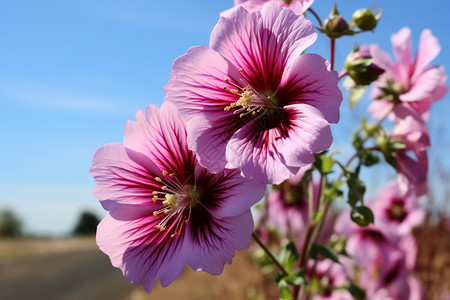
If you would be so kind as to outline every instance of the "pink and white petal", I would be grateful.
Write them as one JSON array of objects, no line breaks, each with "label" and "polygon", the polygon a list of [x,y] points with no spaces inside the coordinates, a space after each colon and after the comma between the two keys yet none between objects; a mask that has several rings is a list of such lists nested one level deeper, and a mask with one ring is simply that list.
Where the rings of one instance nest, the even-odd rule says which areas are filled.
[{"label": "pink and white petal", "polygon": [[230,104],[237,101],[239,96],[230,93],[230,89],[235,89],[235,87],[225,81],[226,77],[232,83],[242,86],[243,77],[232,63],[225,58],[216,51],[206,46],[197,46],[188,50],[188,52],[174,61],[170,79],[168,83],[164,88],[166,95],[165,100],[174,104],[178,108],[180,115],[186,123],[200,112],[204,113],[217,112],[224,112],[224,108]]},{"label": "pink and white petal", "polygon": [[242,7],[236,8],[228,18],[221,18],[211,34],[210,46],[228,59],[238,69],[243,68],[242,74],[255,90],[262,91],[278,86],[285,68],[289,61],[299,55],[316,40],[317,36],[311,23],[302,16],[295,15],[289,8],[282,8],[275,4],[269,3],[264,5],[261,12],[250,13]]},{"label": "pink and white petal", "polygon": [[222,113],[218,113],[212,112],[208,114],[199,114],[190,120],[187,125],[188,137],[188,146],[192,151],[196,153],[197,159],[200,165],[208,169],[210,172],[215,173],[221,172],[227,164],[226,155],[226,149],[229,139],[236,129],[232,127],[234,120],[232,113],[228,116],[223,117],[223,110]]},{"label": "pink and white petal", "polygon": [[415,78],[409,91],[399,96],[401,101],[419,101],[424,100],[432,96],[434,91],[440,83],[442,77],[445,76],[445,70],[437,66],[431,66],[426,69],[419,75]]},{"label": "pink and white petal", "polygon": [[407,27],[403,27],[399,32],[391,36],[391,43],[392,41],[394,55],[398,61],[397,65],[401,67],[398,69],[400,78],[396,78],[398,82],[404,83],[408,81],[410,74],[411,68],[413,63],[411,57],[412,48],[411,45],[411,30]]},{"label": "pink and white petal", "polygon": [[144,217],[131,221],[119,221],[107,215],[98,226],[97,233],[97,243],[100,249],[110,257],[112,265],[121,269],[126,279],[136,285],[143,284],[147,292],[151,291],[157,278],[160,278],[162,286],[166,286],[175,280],[181,273],[185,264],[187,254],[192,251],[188,248],[189,244],[184,242],[185,236],[180,236],[173,238],[169,237],[165,239],[155,235],[153,227],[156,223],[152,220],[152,216],[148,217]]},{"label": "pink and white petal", "polygon": [[371,104],[368,109],[368,111],[372,116],[375,120],[380,120],[386,117],[393,110],[394,106],[393,102],[392,101],[382,100],[374,100]]},{"label": "pink and white petal", "polygon": [[313,54],[304,54],[292,60],[291,64],[287,66],[287,71],[284,75],[277,94],[280,99],[287,104],[302,103],[307,103],[316,108],[322,113],[327,121],[331,123],[337,123],[339,120],[339,108],[342,101],[342,94],[338,86],[338,75],[336,71],[331,71],[327,65],[327,61],[319,55]]},{"label": "pink and white petal", "polygon": [[[175,106],[170,103],[163,103],[160,109],[152,105],[148,106],[145,114],[140,110],[136,115],[137,121],[128,121],[124,128],[124,145],[129,151],[130,158],[135,159],[142,163],[142,156],[138,156],[138,152],[142,154],[158,166],[161,172],[165,170],[170,172],[174,172],[178,174],[183,173],[190,169],[193,170],[195,157],[193,153],[188,150],[186,138],[187,134],[183,123]],[[159,176],[162,174],[155,174]]]},{"label": "pink and white petal", "polygon": [[215,218],[220,219],[227,217],[232,217],[240,215],[250,209],[250,207],[259,201],[264,197],[266,187],[265,184],[257,183],[242,177],[239,170],[233,169],[234,170],[226,169],[221,172],[212,176],[205,175],[203,184],[210,186],[214,186],[214,189],[210,192],[214,195],[218,195],[224,201],[216,201],[218,206],[208,210]]},{"label": "pink and white petal", "polygon": [[373,44],[375,45],[370,45],[369,48],[370,53],[374,60],[374,63],[378,66],[383,69],[387,72],[392,68],[393,62],[389,54],[385,51],[381,50],[377,44]]},{"label": "pink and white petal", "polygon": [[418,50],[416,55],[415,64],[415,68],[413,76],[413,79],[424,70],[431,61],[440,53],[441,47],[439,41],[432,33],[430,29],[426,29],[422,31],[420,38]]},{"label": "pink and white petal", "polygon": [[285,159],[287,165],[292,166],[304,166],[314,160],[313,154],[321,152],[329,148],[333,140],[329,124],[324,118],[320,111],[310,105],[303,103],[299,103],[283,107],[290,117],[290,123],[289,136],[285,138],[281,138],[275,141],[275,146]]},{"label": "pink and white petal", "polygon": [[[140,165],[130,159],[127,154],[124,146],[120,143],[112,143],[104,146],[97,150],[94,156],[92,165],[89,172],[94,176],[94,179],[98,186],[94,189],[94,194],[99,200],[105,210],[112,211],[118,210],[125,217],[129,213],[134,215],[135,211],[140,211],[140,214],[145,214],[154,208],[152,200],[153,195],[152,190],[159,189],[159,185],[153,180],[154,173],[157,168],[151,161],[147,161],[145,166]],[[141,209],[134,209],[139,206]]]},{"label": "pink and white petal", "polygon": [[[295,175],[298,171],[300,166],[288,166],[285,159],[276,147],[274,142],[279,136],[278,129],[272,129],[262,132],[257,128],[255,129],[258,120],[254,120],[237,131],[228,142],[226,150],[226,157],[228,162],[232,165],[241,170],[243,176],[256,182],[261,183],[265,183],[278,184],[287,179]],[[314,161],[314,156],[308,157],[305,154],[305,161],[303,166]]]},{"label": "pink and white petal", "polygon": [[249,209],[244,213],[234,217],[225,218],[221,220],[215,220],[217,223],[213,227],[214,234],[204,235],[202,239],[198,240],[194,237],[198,234],[194,232],[191,226],[186,233],[190,238],[191,247],[193,250],[187,258],[187,262],[195,271],[204,271],[214,275],[218,275],[222,273],[225,263],[231,263],[235,254],[234,251],[249,248],[251,236],[253,229],[253,220]]}]

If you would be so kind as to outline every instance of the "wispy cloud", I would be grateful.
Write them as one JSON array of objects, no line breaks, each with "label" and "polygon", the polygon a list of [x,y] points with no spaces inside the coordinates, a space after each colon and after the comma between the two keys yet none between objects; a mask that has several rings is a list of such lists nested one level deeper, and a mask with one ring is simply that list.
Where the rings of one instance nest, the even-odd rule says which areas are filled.
[{"label": "wispy cloud", "polygon": [[[0,80],[0,95],[3,100],[22,103],[28,105],[46,108],[53,110],[59,110],[73,112],[96,113],[119,114],[124,111],[124,107],[118,104],[116,99],[106,99],[99,97],[85,94],[81,92],[56,86],[41,82],[25,80]],[[126,103],[130,101],[122,101]]]}]

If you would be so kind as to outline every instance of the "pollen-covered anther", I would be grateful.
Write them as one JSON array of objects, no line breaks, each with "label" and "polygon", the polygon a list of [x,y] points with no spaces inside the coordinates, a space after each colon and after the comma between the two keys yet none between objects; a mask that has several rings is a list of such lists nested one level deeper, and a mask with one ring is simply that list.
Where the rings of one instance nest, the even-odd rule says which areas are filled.
[{"label": "pollen-covered anther", "polygon": [[167,186],[163,186],[160,188],[164,191],[168,190],[167,189]]},{"label": "pollen-covered anther", "polygon": [[170,210],[168,211],[174,210],[178,205],[178,201],[176,196],[172,194],[166,194],[165,197],[166,201],[165,199],[162,204],[167,207],[169,208],[165,208]]},{"label": "pollen-covered anther", "polygon": [[155,180],[158,182],[162,182],[162,179],[159,177],[155,177]]}]

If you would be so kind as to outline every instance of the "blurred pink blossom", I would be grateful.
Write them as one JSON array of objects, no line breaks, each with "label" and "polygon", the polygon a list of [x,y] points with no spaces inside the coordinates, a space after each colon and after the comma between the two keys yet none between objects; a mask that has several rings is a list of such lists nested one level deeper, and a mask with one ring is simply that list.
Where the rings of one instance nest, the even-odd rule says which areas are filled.
[{"label": "blurred pink blossom", "polygon": [[439,53],[441,48],[438,39],[433,35],[429,29],[422,30],[418,50],[415,58],[412,57],[411,32],[409,28],[405,27],[391,37],[394,55],[397,61],[393,62],[388,54],[379,49],[377,45],[371,45],[371,53],[375,60],[376,64],[385,70],[385,73],[375,82],[375,86],[372,92],[372,97],[374,100],[369,109],[371,113],[376,119],[380,119],[384,117],[392,110],[394,116],[397,114],[397,110],[403,106],[412,109],[420,115],[422,119],[427,120],[431,104],[443,98],[449,89],[445,84],[447,77],[443,66],[433,65],[429,64]]},{"label": "blurred pink blossom", "polygon": [[419,205],[417,196],[411,193],[406,194],[402,194],[395,182],[392,182],[379,191],[379,192],[368,205],[372,209],[375,216],[375,224],[388,236],[392,235],[397,238],[410,234],[413,228],[423,223],[425,216],[425,210]]},{"label": "blurred pink blossom", "polygon": [[396,168],[398,172],[398,181],[399,187],[402,193],[406,193],[412,189],[417,195],[421,195],[427,193],[427,180],[428,164],[427,147],[430,146],[430,140],[428,130],[422,119],[410,109],[403,107],[397,111],[398,115],[391,137],[399,139],[401,143],[405,145],[405,148],[392,154],[396,161]]}]

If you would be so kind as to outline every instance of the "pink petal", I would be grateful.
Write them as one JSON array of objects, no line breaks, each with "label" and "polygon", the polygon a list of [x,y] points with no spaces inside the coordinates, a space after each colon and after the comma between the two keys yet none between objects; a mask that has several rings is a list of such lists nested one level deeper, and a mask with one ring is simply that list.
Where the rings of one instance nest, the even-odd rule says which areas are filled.
[{"label": "pink petal", "polygon": [[[234,132],[233,128],[229,125],[234,123],[234,118],[224,117],[222,113],[199,114],[190,120],[187,125],[188,137],[188,145],[190,149],[196,153],[199,164],[208,169],[210,172],[215,173],[221,172],[227,165],[227,161],[225,156],[226,146],[230,137]],[[217,116],[217,120],[213,118]]]},{"label": "pink petal", "polygon": [[[140,165],[131,160],[126,153],[126,150],[121,143],[112,143],[102,147],[95,153],[92,166],[90,172],[94,177],[97,186],[94,191],[95,196],[98,197],[105,210],[111,211],[115,211],[123,217],[132,218],[136,212],[140,215],[153,211],[155,207],[151,200],[153,188],[160,188],[153,179],[154,173],[160,170],[148,159],[145,165]],[[140,207],[140,211],[135,211],[134,207]]]},{"label": "pink petal", "polygon": [[[191,241],[192,247],[195,251],[191,252],[187,258],[187,262],[194,270],[201,271],[205,271],[213,275],[217,275],[221,274],[225,263],[231,263],[234,256],[234,250],[244,249],[249,247],[251,234],[253,230],[253,219],[249,210],[243,214],[233,217],[225,218],[221,220],[217,220],[216,228],[213,229],[215,234],[207,236],[200,242]],[[192,235],[192,232],[187,232],[187,234]]]},{"label": "pink petal", "polygon": [[290,9],[280,7],[274,4],[266,4],[260,12],[255,12],[251,14],[239,6],[228,18],[221,18],[211,34],[210,46],[228,59],[238,69],[242,68],[245,79],[252,84],[252,87],[259,91],[278,86],[286,65],[298,56],[315,41],[317,36],[311,23],[302,16],[295,15]]},{"label": "pink petal", "polygon": [[331,123],[337,123],[339,120],[339,108],[342,101],[342,94],[337,86],[338,82],[338,76],[337,72],[329,70],[326,60],[320,56],[315,54],[305,54],[298,57],[295,57],[287,67],[287,71],[282,80],[277,95],[281,98],[288,98],[289,103],[307,103],[316,108],[322,113],[327,121]]},{"label": "pink petal", "polygon": [[180,236],[174,239],[168,238],[166,243],[159,243],[152,238],[154,222],[149,222],[149,217],[145,217],[131,221],[119,221],[107,215],[98,226],[97,235],[97,243],[100,249],[109,256],[113,265],[121,269],[126,279],[136,285],[143,284],[147,292],[151,291],[157,278],[160,278],[161,286],[166,286],[178,278],[184,267],[186,258],[186,254],[192,251],[187,247],[190,245],[184,242],[184,238]]},{"label": "pink petal", "polygon": [[436,88],[439,84],[441,80],[441,78],[445,76],[445,70],[441,67],[435,66],[431,66],[426,69],[419,75],[415,78],[409,91],[405,93],[400,95],[400,100],[405,101],[419,101],[424,100],[430,97],[433,93]]},{"label": "pink petal", "polygon": [[426,67],[439,53],[441,49],[440,43],[436,37],[432,33],[430,29],[426,29],[421,32],[420,40],[415,62],[415,69],[414,73],[413,78],[422,72]]},{"label": "pink petal", "polygon": [[407,27],[403,27],[399,32],[391,36],[391,40],[393,47],[393,51],[398,63],[396,64],[400,67],[398,71],[400,78],[397,78],[399,82],[403,84],[407,82],[409,78],[412,65],[411,52],[412,47],[411,46],[411,30]]},{"label": "pink petal", "polygon": [[[130,158],[137,159],[140,164],[145,164],[142,158],[146,157],[158,166],[161,171],[165,171],[174,172],[178,174],[184,173],[188,169],[194,170],[194,154],[187,149],[186,134],[185,128],[174,105],[170,103],[163,103],[160,109],[152,105],[147,108],[146,115],[141,111],[137,112],[136,117],[137,121],[128,121],[124,128],[124,146],[133,151],[129,151]],[[143,154],[140,157],[137,153]],[[159,176],[162,174],[155,174]]]},{"label": "pink petal", "polygon": [[236,88],[225,81],[226,78],[235,83],[241,84],[243,80],[242,76],[238,71],[235,66],[213,49],[203,46],[190,48],[187,53],[174,61],[170,80],[163,90],[167,95],[165,100],[174,104],[179,111],[181,116],[186,123],[188,121],[199,112],[223,112],[223,109],[231,103],[235,102],[240,97],[230,93],[230,89]]},{"label": "pink petal", "polygon": [[252,206],[263,198],[265,193],[265,184],[257,183],[243,178],[238,170],[225,169],[221,172],[212,176],[204,175],[204,184],[215,187],[215,194],[220,195],[223,201],[218,202],[218,206],[213,209],[209,209],[210,212],[215,218],[220,219],[227,217],[233,217],[242,214]]}]

